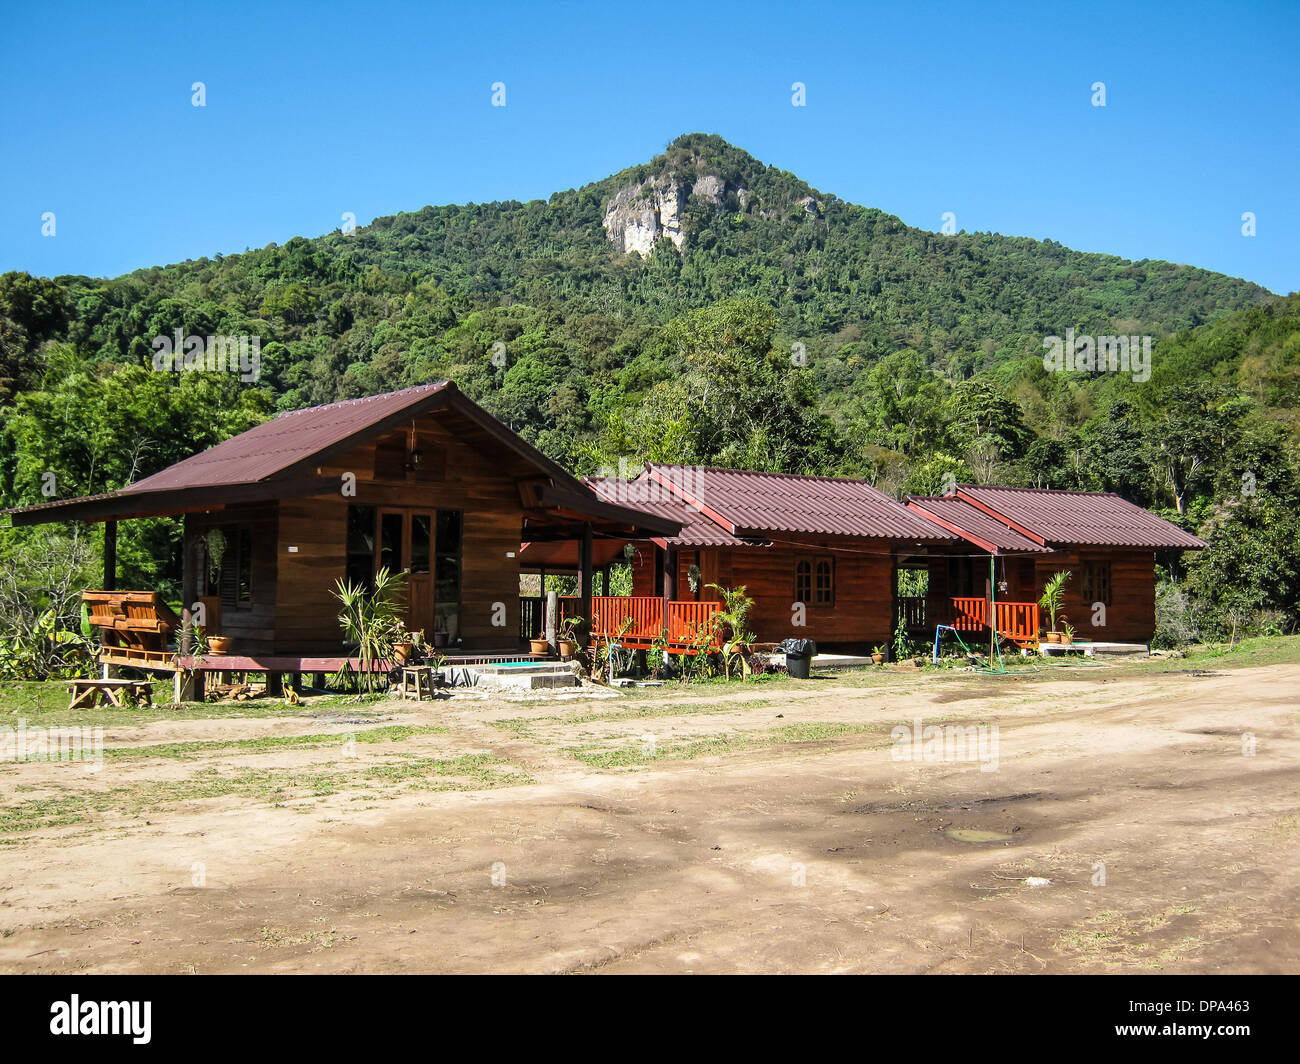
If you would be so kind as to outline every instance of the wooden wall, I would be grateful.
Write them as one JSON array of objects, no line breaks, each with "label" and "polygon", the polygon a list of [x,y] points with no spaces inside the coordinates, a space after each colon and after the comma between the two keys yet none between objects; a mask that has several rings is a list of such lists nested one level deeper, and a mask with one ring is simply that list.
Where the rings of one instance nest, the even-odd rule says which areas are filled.
[{"label": "wooden wall", "polygon": [[[1035,560],[1038,592],[1055,572],[1066,568],[1073,573],[1064,590],[1064,612],[1075,629],[1075,638],[1101,641],[1149,643],[1155,627],[1155,606],[1154,551],[1081,549],[1038,556]],[[1105,625],[1093,625],[1093,602],[1083,600],[1083,563],[1087,561],[1109,562],[1111,569],[1112,604],[1105,610]]]},{"label": "wooden wall", "polygon": [[330,591],[345,572],[346,518],[348,504],[411,508],[416,510],[459,509],[463,514],[460,626],[464,650],[515,649],[518,637],[519,553],[522,530],[522,505],[513,474],[525,475],[491,438],[479,438],[469,426],[449,424],[436,413],[417,420],[417,445],[425,457],[419,469],[409,473],[404,469],[408,429],[401,429],[319,466],[320,476],[340,476],[348,472],[356,476],[356,496],[331,495],[281,501],[277,549],[280,575],[276,603],[276,642],[279,653],[340,653],[343,639],[337,624],[337,603]]},{"label": "wooden wall", "polygon": [[[749,627],[759,642],[778,642],[787,638],[809,638],[826,645],[843,645],[869,649],[871,645],[887,643],[892,635],[893,587],[893,562],[888,541],[863,540],[832,546],[826,540],[809,540],[806,544],[728,549],[677,550],[677,600],[713,600],[719,596],[705,585],[713,582],[729,587],[744,585],[755,603],[750,613]],[[804,627],[794,626],[795,566],[797,557],[829,557],[834,559],[834,606],[818,606],[806,602]],[[634,595],[654,595],[654,552],[643,548],[633,562]],[[702,570],[698,595],[691,593],[687,574],[692,563]]]}]

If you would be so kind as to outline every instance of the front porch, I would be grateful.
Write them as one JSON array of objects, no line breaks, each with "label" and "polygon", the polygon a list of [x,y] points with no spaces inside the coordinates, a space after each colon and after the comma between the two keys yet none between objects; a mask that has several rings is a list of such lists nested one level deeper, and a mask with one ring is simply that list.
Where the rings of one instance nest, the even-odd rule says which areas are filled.
[{"label": "front porch", "polygon": [[[715,639],[705,642],[705,636],[713,634],[713,617],[722,607],[717,601],[674,601],[655,596],[602,596],[591,596],[591,609],[587,633],[593,641],[617,642],[620,646],[631,649],[650,649],[662,639],[669,654],[719,650]],[[538,596],[520,596],[521,639],[546,638],[545,598]],[[582,599],[578,596],[557,596],[558,620],[581,615]]]},{"label": "front porch", "polygon": [[[897,599],[895,625],[902,616],[909,634],[933,637],[935,626],[946,625],[961,633],[987,633],[989,629],[989,599],[982,597],[901,596]],[[1039,605],[1035,602],[993,601],[997,634],[1022,647],[1037,647],[1040,627]]]}]

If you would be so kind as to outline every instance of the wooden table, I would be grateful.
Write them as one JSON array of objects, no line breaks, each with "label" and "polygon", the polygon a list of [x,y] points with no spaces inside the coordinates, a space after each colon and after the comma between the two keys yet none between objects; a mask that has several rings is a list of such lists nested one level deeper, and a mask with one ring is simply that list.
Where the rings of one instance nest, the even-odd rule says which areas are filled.
[{"label": "wooden table", "polygon": [[109,704],[119,707],[129,705],[152,705],[151,683],[146,681],[111,678],[77,679],[70,681],[69,690],[74,695],[68,709],[93,707],[98,704]]}]

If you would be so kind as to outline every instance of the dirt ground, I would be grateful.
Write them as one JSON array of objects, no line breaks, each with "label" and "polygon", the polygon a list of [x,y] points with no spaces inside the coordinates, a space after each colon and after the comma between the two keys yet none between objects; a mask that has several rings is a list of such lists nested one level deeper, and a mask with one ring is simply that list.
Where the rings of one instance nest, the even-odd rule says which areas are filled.
[{"label": "dirt ground", "polygon": [[[393,703],[267,717],[167,720],[106,728],[104,764],[0,763],[0,972],[482,972],[1267,973],[1300,971],[1300,664],[1156,673],[1117,665],[1038,675],[901,675],[865,682],[846,675],[675,695],[659,692],[517,701],[468,695],[433,703]],[[891,728],[920,719],[923,727],[975,726],[986,742],[982,760],[941,759],[941,751],[891,738]]]}]

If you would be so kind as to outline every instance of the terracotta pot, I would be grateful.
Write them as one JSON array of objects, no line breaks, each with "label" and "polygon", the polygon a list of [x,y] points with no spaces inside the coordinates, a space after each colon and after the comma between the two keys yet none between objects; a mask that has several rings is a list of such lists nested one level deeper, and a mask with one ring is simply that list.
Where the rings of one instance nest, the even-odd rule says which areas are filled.
[{"label": "terracotta pot", "polygon": [[559,652],[562,659],[568,659],[574,656],[577,650],[578,644],[570,640],[558,640],[558,646]]},{"label": "terracotta pot", "polygon": [[530,650],[532,654],[545,654],[549,653],[549,642],[544,638],[530,639]]},{"label": "terracotta pot", "polygon": [[1065,633],[1061,633],[1061,640],[1060,640],[1063,645],[1070,645],[1073,641],[1073,637],[1070,635]]},{"label": "terracotta pot", "polygon": [[871,656],[874,664],[879,665],[884,663],[884,653],[873,653]]},{"label": "terracotta pot", "polygon": [[1063,640],[1062,633],[1054,631],[1045,632],[1045,641],[1051,644],[1060,644]]},{"label": "terracotta pot", "polygon": [[410,642],[395,643],[393,648],[395,661],[396,665],[404,665],[410,658],[414,649],[414,644]]},{"label": "terracotta pot", "polygon": [[210,652],[217,655],[225,655],[230,653],[233,645],[233,637],[227,636],[210,636],[208,643]]}]

